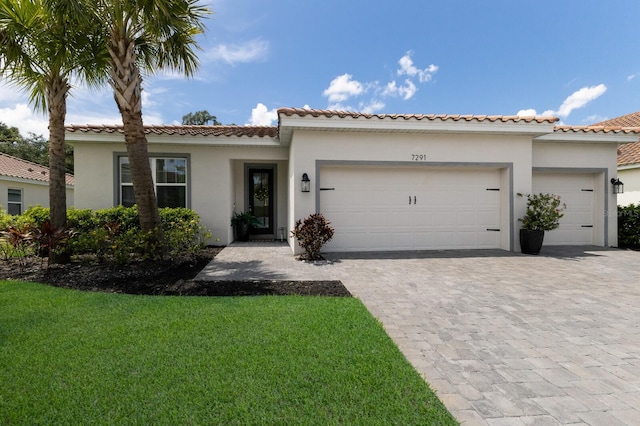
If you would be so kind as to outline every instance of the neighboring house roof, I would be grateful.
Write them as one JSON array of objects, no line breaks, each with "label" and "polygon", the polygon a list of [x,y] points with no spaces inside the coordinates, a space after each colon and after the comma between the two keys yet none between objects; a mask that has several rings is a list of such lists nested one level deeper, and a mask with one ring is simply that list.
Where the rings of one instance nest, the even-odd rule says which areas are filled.
[{"label": "neighboring house roof", "polygon": [[[38,164],[15,157],[0,152],[0,176],[5,176],[15,178],[39,181],[48,183],[49,179],[49,168]],[[70,174],[66,174],[65,180],[67,185],[74,185],[74,176]]]},{"label": "neighboring house roof", "polygon": [[[226,125],[222,126],[194,125],[153,125],[149,126],[145,126],[145,134],[168,135],[212,136],[241,137],[276,137],[278,132],[278,128],[274,126],[230,126]],[[122,125],[69,125],[65,127],[68,132],[117,133],[124,134],[124,130]]]},{"label": "neighboring house roof", "polygon": [[[618,166],[626,166],[640,164],[640,142],[634,142],[636,143],[631,143],[620,146],[618,153]],[[635,112],[633,113],[597,123],[591,126],[609,126],[607,127],[615,126],[625,128],[635,128],[635,130],[640,130],[640,112]]]}]

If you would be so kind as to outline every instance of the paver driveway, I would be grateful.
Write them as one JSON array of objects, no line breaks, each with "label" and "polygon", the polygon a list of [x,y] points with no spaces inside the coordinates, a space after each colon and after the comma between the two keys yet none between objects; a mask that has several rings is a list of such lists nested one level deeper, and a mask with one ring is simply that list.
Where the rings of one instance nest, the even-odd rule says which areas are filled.
[{"label": "paver driveway", "polygon": [[[549,425],[564,424],[619,425],[640,424],[640,252],[598,248],[546,247],[542,256],[529,256],[494,250],[353,254],[328,255],[331,265],[313,265],[291,261],[286,247],[277,247],[278,252],[266,250],[262,254],[222,250],[232,257],[237,273],[259,276],[263,272],[270,279],[340,279],[353,294],[362,300],[373,315],[377,317],[408,359],[432,386],[455,417],[465,425]],[[204,272],[200,279],[223,279],[224,260],[222,255],[217,266]]]}]

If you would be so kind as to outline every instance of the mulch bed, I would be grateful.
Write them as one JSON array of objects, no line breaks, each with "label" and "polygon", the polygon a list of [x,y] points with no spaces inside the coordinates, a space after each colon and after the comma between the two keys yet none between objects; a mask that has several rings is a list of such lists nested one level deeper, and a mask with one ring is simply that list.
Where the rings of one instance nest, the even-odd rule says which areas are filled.
[{"label": "mulch bed", "polygon": [[347,297],[352,296],[340,281],[280,281],[228,282],[218,283],[193,281],[194,277],[219,253],[221,248],[207,247],[194,256],[158,261],[140,261],[125,265],[112,262],[99,262],[91,258],[75,260],[68,264],[47,267],[46,259],[32,257],[19,261],[15,259],[0,262],[0,279],[9,279],[45,283],[55,286],[80,290],[131,294],[197,296],[245,296],[268,295],[313,295]]}]

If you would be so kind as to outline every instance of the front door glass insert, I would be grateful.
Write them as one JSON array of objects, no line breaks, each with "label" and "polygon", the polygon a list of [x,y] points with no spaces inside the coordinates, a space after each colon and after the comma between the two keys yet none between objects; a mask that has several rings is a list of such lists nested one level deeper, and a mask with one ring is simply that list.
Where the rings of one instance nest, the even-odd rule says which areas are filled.
[{"label": "front door glass insert", "polygon": [[249,171],[249,207],[251,212],[257,217],[259,225],[253,228],[251,234],[272,234],[274,230],[273,217],[273,169],[257,169],[251,168]]}]

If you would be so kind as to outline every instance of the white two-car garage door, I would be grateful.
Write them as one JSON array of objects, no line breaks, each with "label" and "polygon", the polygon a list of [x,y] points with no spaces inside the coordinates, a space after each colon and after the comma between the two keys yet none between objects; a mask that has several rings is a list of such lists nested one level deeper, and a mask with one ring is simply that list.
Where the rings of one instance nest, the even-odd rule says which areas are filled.
[{"label": "white two-car garage door", "polygon": [[597,226],[594,215],[596,194],[595,175],[590,173],[543,173],[539,172],[533,174],[533,193],[546,193],[559,195],[562,203],[567,204],[564,213],[564,217],[560,219],[560,226],[555,230],[545,233],[544,243],[559,245],[585,245],[594,244],[594,231]]},{"label": "white two-car garage door", "polygon": [[335,230],[334,239],[326,245],[326,251],[348,251],[495,248],[500,248],[501,174],[499,169],[392,166],[327,165],[320,168],[320,210],[331,223]]}]

